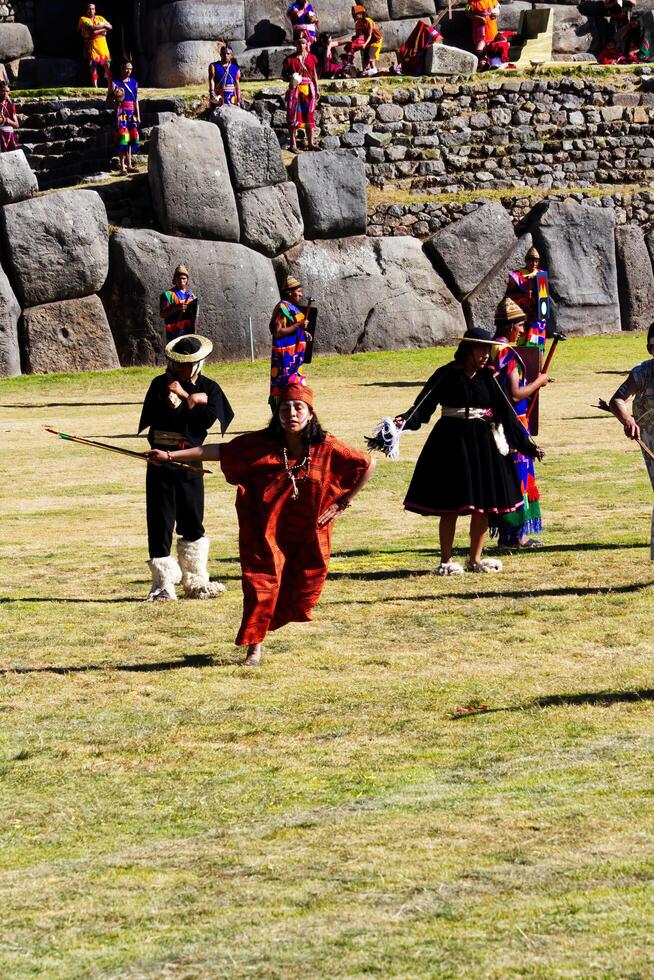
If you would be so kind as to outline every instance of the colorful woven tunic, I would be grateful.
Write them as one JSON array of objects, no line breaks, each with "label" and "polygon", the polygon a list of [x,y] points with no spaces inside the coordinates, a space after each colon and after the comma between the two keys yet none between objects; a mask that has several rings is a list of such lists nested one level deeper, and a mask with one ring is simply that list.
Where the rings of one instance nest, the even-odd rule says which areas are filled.
[{"label": "colorful woven tunic", "polygon": [[[282,77],[290,82],[287,94],[287,121],[290,129],[315,128],[315,111],[317,100],[317,93],[314,78],[318,62],[314,55],[308,53],[303,60],[297,56],[290,56],[285,59],[282,70]],[[291,77],[296,74],[301,76],[301,80],[296,86]]]},{"label": "colorful woven tunic", "polygon": [[307,478],[298,483],[299,494],[296,500],[291,499],[293,487],[284,466],[280,441],[266,429],[239,437],[221,447],[220,465],[227,482],[238,487],[236,504],[239,526],[239,547],[244,598],[242,623],[236,638],[237,646],[262,642],[268,632],[292,622],[304,622],[313,619],[311,611],[319,599],[327,574],[331,551],[332,524],[318,529],[317,518],[330,506],[355,488],[370,463],[369,457],[328,435],[322,443],[312,446]]},{"label": "colorful woven tunic", "polygon": [[160,301],[160,314],[164,319],[166,344],[179,337],[193,332],[193,326],[190,312],[186,309],[182,309],[181,304],[195,299],[194,294],[189,290],[170,289],[161,294]]},{"label": "colorful woven tunic", "polygon": [[301,35],[305,35],[308,39],[310,45],[316,41],[317,23],[316,12],[312,4],[307,2],[303,7],[296,3],[292,4],[287,10],[287,16],[291,23],[292,27],[294,40]]},{"label": "colorful woven tunic", "polygon": [[532,272],[526,268],[510,272],[505,296],[510,298],[524,311],[527,318],[524,346],[538,346],[541,350],[545,347],[547,322],[537,319],[538,305],[537,286],[535,276],[539,270],[536,269]]},{"label": "colorful woven tunic", "polygon": [[91,63],[104,65],[110,62],[111,58],[106,37],[105,35],[95,35],[93,32],[95,28],[101,27],[109,23],[106,19],[98,15],[93,18],[82,16],[78,23],[78,31],[80,31],[84,40],[84,57]]},{"label": "colorful woven tunic", "polygon": [[[308,339],[305,330],[306,317],[303,311],[288,300],[282,300],[274,308],[270,324],[272,339],[270,382],[270,398],[277,398],[288,384],[305,385],[305,379],[302,372]],[[294,324],[296,328],[291,334],[279,335],[279,327],[287,327]]]},{"label": "colorful woven tunic", "polygon": [[222,95],[224,104],[229,105],[237,105],[237,100],[236,87],[237,83],[240,79],[240,70],[238,66],[232,62],[231,63],[213,62],[209,68],[209,75],[214,87],[214,92]]},{"label": "colorful woven tunic", "polygon": [[138,98],[138,82],[132,78],[122,80],[114,80],[112,84],[115,91],[121,90],[124,94],[124,100],[117,106],[116,115],[116,137],[119,153],[124,153],[130,148],[133,154],[137,152],[140,144],[139,124],[136,114]]},{"label": "colorful woven tunic", "polygon": [[16,110],[14,105],[8,97],[0,102],[0,152],[9,152],[17,149],[16,129],[8,124],[5,120],[8,119],[16,120]]},{"label": "colorful woven tunic", "polygon": [[[524,538],[542,532],[542,523],[540,505],[540,496],[535,477],[534,460],[513,448],[511,454],[520,486],[524,505],[521,509],[505,514],[492,522],[491,535],[498,536],[500,545],[515,545]],[[525,386],[525,366],[517,351],[511,347],[503,346],[498,349],[493,359],[498,381],[509,399],[509,384],[511,375],[517,370],[520,388]],[[529,436],[529,423],[526,415],[529,400],[525,398],[513,406],[519,421]],[[505,338],[499,338],[499,344],[506,343]]]}]

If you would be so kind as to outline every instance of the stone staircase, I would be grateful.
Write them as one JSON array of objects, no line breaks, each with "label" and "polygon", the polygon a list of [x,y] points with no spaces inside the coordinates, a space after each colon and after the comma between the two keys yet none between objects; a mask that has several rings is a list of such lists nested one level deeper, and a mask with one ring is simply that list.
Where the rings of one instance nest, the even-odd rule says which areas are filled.
[{"label": "stone staircase", "polygon": [[[112,170],[116,167],[114,136],[114,111],[102,98],[57,98],[45,100],[18,101],[17,108],[20,125],[18,140],[37,176],[41,190],[55,189],[77,184],[90,176]],[[153,127],[185,111],[182,99],[161,99],[141,100],[142,125],[141,130],[142,145],[138,155],[147,155],[147,143]]]}]

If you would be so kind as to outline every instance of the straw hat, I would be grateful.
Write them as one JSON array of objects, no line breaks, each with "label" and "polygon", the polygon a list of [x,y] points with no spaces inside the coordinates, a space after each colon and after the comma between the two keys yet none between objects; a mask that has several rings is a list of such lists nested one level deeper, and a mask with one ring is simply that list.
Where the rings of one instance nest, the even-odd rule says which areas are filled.
[{"label": "straw hat", "polygon": [[294,289],[300,288],[302,284],[298,279],[294,277],[289,275],[286,279],[284,285],[283,292],[290,292],[296,290]]},{"label": "straw hat", "polygon": [[204,360],[213,351],[213,344],[209,339],[196,334],[179,337],[169,343],[165,348],[165,355],[167,359],[176,363],[185,364],[194,364]]},{"label": "straw hat", "polygon": [[173,279],[180,275],[184,275],[189,278],[189,273],[187,267],[182,264],[177,266],[174,272]]},{"label": "straw hat", "polygon": [[496,324],[511,324],[528,319],[525,313],[515,301],[508,297],[504,297],[497,306],[494,319]]}]

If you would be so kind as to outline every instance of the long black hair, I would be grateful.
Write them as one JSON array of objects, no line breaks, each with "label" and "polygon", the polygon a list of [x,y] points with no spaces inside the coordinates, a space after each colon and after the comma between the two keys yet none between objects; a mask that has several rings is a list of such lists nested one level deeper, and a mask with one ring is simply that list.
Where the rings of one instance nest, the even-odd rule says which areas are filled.
[{"label": "long black hair", "polygon": [[[304,444],[306,448],[320,444],[325,440],[327,433],[322,427],[316,414],[312,414],[307,424],[301,433]],[[268,426],[268,432],[280,441],[283,441],[284,435],[284,431],[279,418],[279,405],[274,410]]]}]

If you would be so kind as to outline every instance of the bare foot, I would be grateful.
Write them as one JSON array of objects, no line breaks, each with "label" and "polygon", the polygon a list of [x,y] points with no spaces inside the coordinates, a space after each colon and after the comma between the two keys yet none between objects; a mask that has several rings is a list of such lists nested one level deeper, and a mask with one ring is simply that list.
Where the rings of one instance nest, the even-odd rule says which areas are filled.
[{"label": "bare foot", "polygon": [[242,665],[254,667],[259,666],[263,649],[262,643],[249,644],[246,657]]}]

